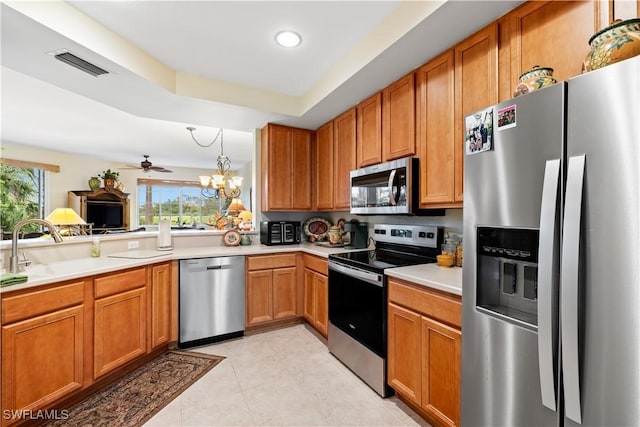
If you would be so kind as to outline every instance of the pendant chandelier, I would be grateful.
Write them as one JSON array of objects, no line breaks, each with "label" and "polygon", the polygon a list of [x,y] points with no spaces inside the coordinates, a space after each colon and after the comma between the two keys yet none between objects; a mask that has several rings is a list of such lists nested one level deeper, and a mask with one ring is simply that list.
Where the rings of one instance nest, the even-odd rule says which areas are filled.
[{"label": "pendant chandelier", "polygon": [[193,126],[185,128],[190,132],[192,138],[197,145],[204,148],[212,146],[220,138],[220,145],[221,149],[220,154],[217,158],[217,168],[212,175],[199,176],[200,183],[202,188],[201,192],[203,197],[221,199],[236,199],[240,197],[243,177],[235,175],[230,171],[231,163],[229,158],[224,155],[223,136],[223,129],[220,128],[214,139],[209,144],[202,144],[197,141],[192,132],[196,130]]}]

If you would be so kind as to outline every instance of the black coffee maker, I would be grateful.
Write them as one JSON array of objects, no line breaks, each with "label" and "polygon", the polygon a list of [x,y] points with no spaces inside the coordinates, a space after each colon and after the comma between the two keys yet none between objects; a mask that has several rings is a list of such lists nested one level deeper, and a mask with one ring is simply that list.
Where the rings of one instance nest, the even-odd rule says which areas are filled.
[{"label": "black coffee maker", "polygon": [[345,245],[345,249],[362,249],[368,247],[368,222],[360,222],[356,220],[353,220],[345,222],[344,227],[344,231],[349,234],[349,243]]}]

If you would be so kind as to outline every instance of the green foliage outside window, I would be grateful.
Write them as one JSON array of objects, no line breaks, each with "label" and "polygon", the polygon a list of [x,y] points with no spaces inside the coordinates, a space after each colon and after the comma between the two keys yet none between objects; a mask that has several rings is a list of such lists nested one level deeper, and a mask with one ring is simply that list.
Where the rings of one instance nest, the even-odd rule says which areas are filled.
[{"label": "green foliage outside window", "polygon": [[160,220],[169,219],[174,226],[198,224],[216,224],[219,212],[227,210],[230,200],[202,197],[200,186],[187,184],[181,185],[164,185],[160,183],[156,185],[138,185],[139,204],[138,208],[139,216],[138,220],[140,226],[149,225],[158,225]]},{"label": "green foliage outside window", "polygon": [[[43,171],[39,169],[10,166],[0,162],[0,226],[3,232],[3,238],[11,239],[11,233],[16,224],[24,219],[37,218],[42,218],[43,202],[42,191],[43,185]],[[40,230],[40,226],[36,224],[29,224],[21,230],[25,232],[35,232]]]}]

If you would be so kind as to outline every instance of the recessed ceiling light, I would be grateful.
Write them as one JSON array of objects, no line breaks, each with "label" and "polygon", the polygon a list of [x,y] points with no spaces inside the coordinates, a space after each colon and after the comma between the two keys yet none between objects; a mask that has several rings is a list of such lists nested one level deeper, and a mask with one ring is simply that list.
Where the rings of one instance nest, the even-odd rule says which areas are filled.
[{"label": "recessed ceiling light", "polygon": [[286,47],[297,47],[301,42],[301,36],[293,31],[285,30],[287,31],[282,31],[276,34],[275,39],[277,43],[281,46]]}]

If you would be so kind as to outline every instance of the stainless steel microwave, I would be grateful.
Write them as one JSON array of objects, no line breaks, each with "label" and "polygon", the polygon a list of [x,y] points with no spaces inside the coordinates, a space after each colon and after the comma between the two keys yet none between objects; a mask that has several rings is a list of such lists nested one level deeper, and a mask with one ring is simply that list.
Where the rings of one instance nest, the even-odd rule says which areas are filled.
[{"label": "stainless steel microwave", "polygon": [[364,215],[445,215],[444,209],[432,209],[426,210],[418,209],[419,185],[419,159],[414,157],[407,157],[351,171],[350,175],[351,183],[351,204],[350,213]]},{"label": "stainless steel microwave", "polygon": [[297,221],[265,221],[261,223],[260,234],[261,243],[267,245],[278,245],[295,244],[300,243],[301,237],[301,222]]}]

